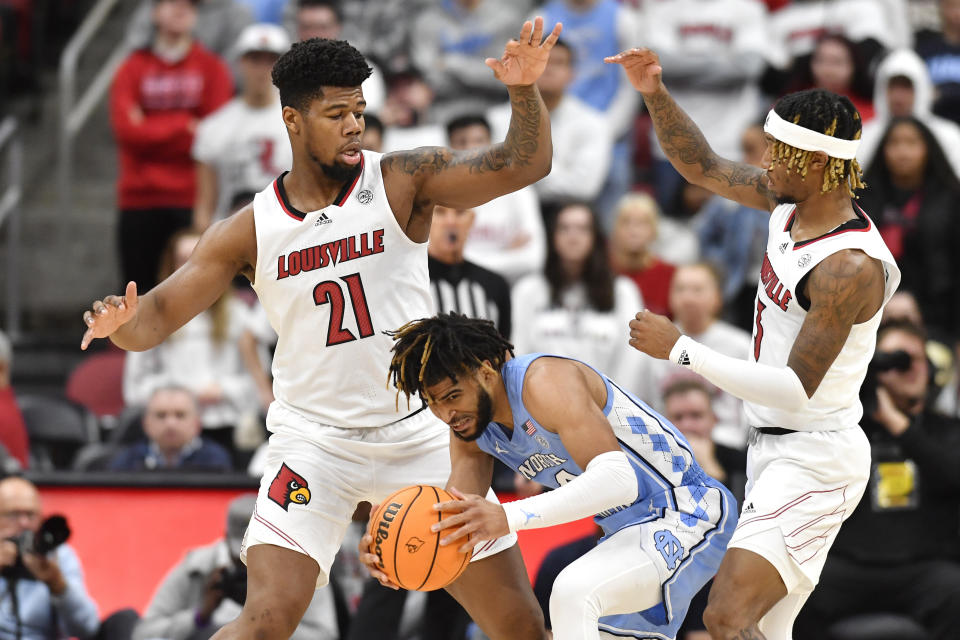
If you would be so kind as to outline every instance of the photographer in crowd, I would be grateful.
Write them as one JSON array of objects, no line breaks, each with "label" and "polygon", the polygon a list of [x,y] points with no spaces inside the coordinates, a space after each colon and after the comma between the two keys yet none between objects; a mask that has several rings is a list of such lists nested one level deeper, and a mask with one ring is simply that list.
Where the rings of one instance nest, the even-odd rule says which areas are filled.
[{"label": "photographer in crowd", "polygon": [[819,584],[797,620],[793,636],[798,640],[818,640],[829,637],[825,629],[836,620],[863,613],[895,613],[906,615],[925,628],[931,639],[956,638],[960,623],[960,547],[957,536],[960,529],[960,420],[939,415],[929,409],[930,368],[924,350],[925,330],[905,321],[892,321],[879,328],[876,353],[863,388],[864,417],[861,423],[871,442],[872,470],[868,489],[856,510],[842,527],[826,563]]},{"label": "photographer in crowd", "polygon": [[[96,606],[86,591],[79,559],[69,544],[60,544],[45,554],[41,541],[49,544],[49,538],[37,534],[47,526],[41,523],[41,500],[36,487],[28,480],[18,477],[9,477],[0,481],[0,586],[0,640],[50,640],[75,637],[85,639],[97,633],[100,623]],[[67,536],[65,528],[57,541],[62,541]]]},{"label": "photographer in crowd", "polygon": [[[220,627],[234,619],[240,612],[246,597],[247,571],[239,558],[242,539],[253,512],[256,496],[252,494],[235,498],[228,506],[225,537],[209,545],[190,550],[181,562],[170,571],[158,588],[143,617],[133,632],[133,640],[147,640],[159,638],[166,640],[203,640],[213,635]],[[340,636],[333,587],[328,585],[316,591],[313,599],[291,640],[337,640]]]}]

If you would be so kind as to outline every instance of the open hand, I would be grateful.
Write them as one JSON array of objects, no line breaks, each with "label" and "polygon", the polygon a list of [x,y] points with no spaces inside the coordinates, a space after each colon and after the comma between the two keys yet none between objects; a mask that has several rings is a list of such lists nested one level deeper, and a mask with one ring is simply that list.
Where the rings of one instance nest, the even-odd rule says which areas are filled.
[{"label": "open hand", "polygon": [[437,532],[458,527],[440,540],[441,545],[452,544],[466,536],[458,551],[464,553],[472,550],[478,542],[495,539],[509,534],[509,527],[503,507],[478,495],[465,495],[452,486],[447,490],[458,499],[434,504],[434,509],[443,513],[456,513],[431,526],[432,531]]},{"label": "open hand", "polygon": [[551,50],[556,43],[562,30],[562,25],[558,22],[549,35],[543,40],[543,18],[537,17],[533,23],[526,21],[522,28],[519,40],[512,40],[506,44],[503,56],[500,60],[489,58],[484,63],[493,70],[496,78],[508,86],[531,85],[538,79],[544,70]]},{"label": "open hand", "polygon": [[641,93],[653,93],[660,87],[662,70],[657,54],[647,48],[633,48],[603,59],[605,63],[619,64],[624,67],[627,76],[634,88]]},{"label": "open hand", "polygon": [[125,295],[121,296],[112,295],[92,303],[91,309],[84,312],[83,319],[87,329],[82,339],[81,349],[86,350],[91,341],[96,338],[104,338],[109,336],[121,326],[133,318],[137,311],[138,301],[136,283],[132,281],[127,284]]},{"label": "open hand", "polygon": [[[372,517],[369,520],[367,531],[361,539],[358,545],[359,557],[360,562],[366,567],[368,572],[371,576],[379,581],[382,586],[396,590],[400,589],[399,585],[392,582],[388,577],[380,568],[380,559],[376,554],[372,552],[374,539],[371,531],[374,521]],[[370,513],[375,514],[379,505],[371,505]]]},{"label": "open hand", "polygon": [[636,349],[653,357],[661,359],[668,359],[670,352],[680,336],[680,332],[676,327],[667,317],[647,311],[638,312],[635,318],[629,322],[630,332],[629,344]]}]

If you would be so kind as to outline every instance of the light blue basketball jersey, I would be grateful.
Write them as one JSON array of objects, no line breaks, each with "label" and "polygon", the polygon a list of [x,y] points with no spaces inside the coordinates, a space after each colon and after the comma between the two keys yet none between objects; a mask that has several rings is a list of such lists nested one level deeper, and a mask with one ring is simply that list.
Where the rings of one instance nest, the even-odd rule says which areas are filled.
[{"label": "light blue basketball jersey", "polygon": [[[632,504],[616,506],[595,515],[594,519],[608,538],[623,528],[639,525],[650,532],[649,551],[664,564],[663,602],[645,612],[601,617],[599,628],[605,632],[626,637],[674,638],[682,622],[691,599],[715,573],[737,521],[735,499],[723,485],[706,474],[696,462],[689,444],[676,427],[646,404],[597,371],[606,386],[607,398],[603,411],[637,478],[639,496]],[[547,430],[534,419],[525,408],[522,397],[524,378],[529,365],[539,357],[560,357],[534,353],[511,359],[503,367],[502,374],[512,411],[514,427],[512,431],[492,422],[476,442],[479,447],[525,477],[553,488],[559,487],[582,473],[557,434]]]}]

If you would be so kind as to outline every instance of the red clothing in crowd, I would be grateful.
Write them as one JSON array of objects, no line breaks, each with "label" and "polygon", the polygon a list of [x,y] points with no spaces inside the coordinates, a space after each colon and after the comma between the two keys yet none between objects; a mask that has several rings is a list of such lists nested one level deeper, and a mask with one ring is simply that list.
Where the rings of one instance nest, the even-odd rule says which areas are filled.
[{"label": "red clothing in crowd", "polygon": [[623,275],[632,279],[641,291],[645,308],[654,313],[670,317],[669,304],[669,293],[670,283],[676,268],[675,266],[655,258],[650,267],[641,271],[624,272]]},{"label": "red clothing in crowd", "polygon": [[[228,101],[233,96],[233,80],[223,60],[195,42],[183,59],[173,63],[165,61],[148,48],[134,51],[120,67],[114,79],[110,99],[110,116],[119,147],[120,173],[118,184],[118,208],[123,210],[165,207],[193,208],[195,192],[195,166],[191,156],[191,151],[196,123]],[[136,113],[139,109],[142,119]]]},{"label": "red clothing in crowd", "polygon": [[12,457],[18,460],[22,468],[26,469],[28,465],[29,451],[28,438],[24,421],[15,399],[12,387],[0,388],[0,441]]}]

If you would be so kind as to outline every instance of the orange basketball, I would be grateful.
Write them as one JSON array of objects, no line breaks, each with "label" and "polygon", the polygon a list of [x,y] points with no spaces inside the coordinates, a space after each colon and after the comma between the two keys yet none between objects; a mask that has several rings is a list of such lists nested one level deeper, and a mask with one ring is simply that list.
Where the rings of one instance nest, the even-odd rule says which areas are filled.
[{"label": "orange basketball", "polygon": [[440,539],[451,531],[432,532],[429,527],[443,518],[443,514],[433,510],[433,504],[456,499],[453,495],[435,486],[417,485],[399,490],[383,500],[376,511],[371,515],[370,532],[373,538],[370,551],[380,558],[379,568],[396,584],[405,589],[423,591],[432,591],[448,585],[461,575],[469,563],[472,553],[459,553],[458,548],[466,541],[460,540],[444,547],[439,544]]}]

